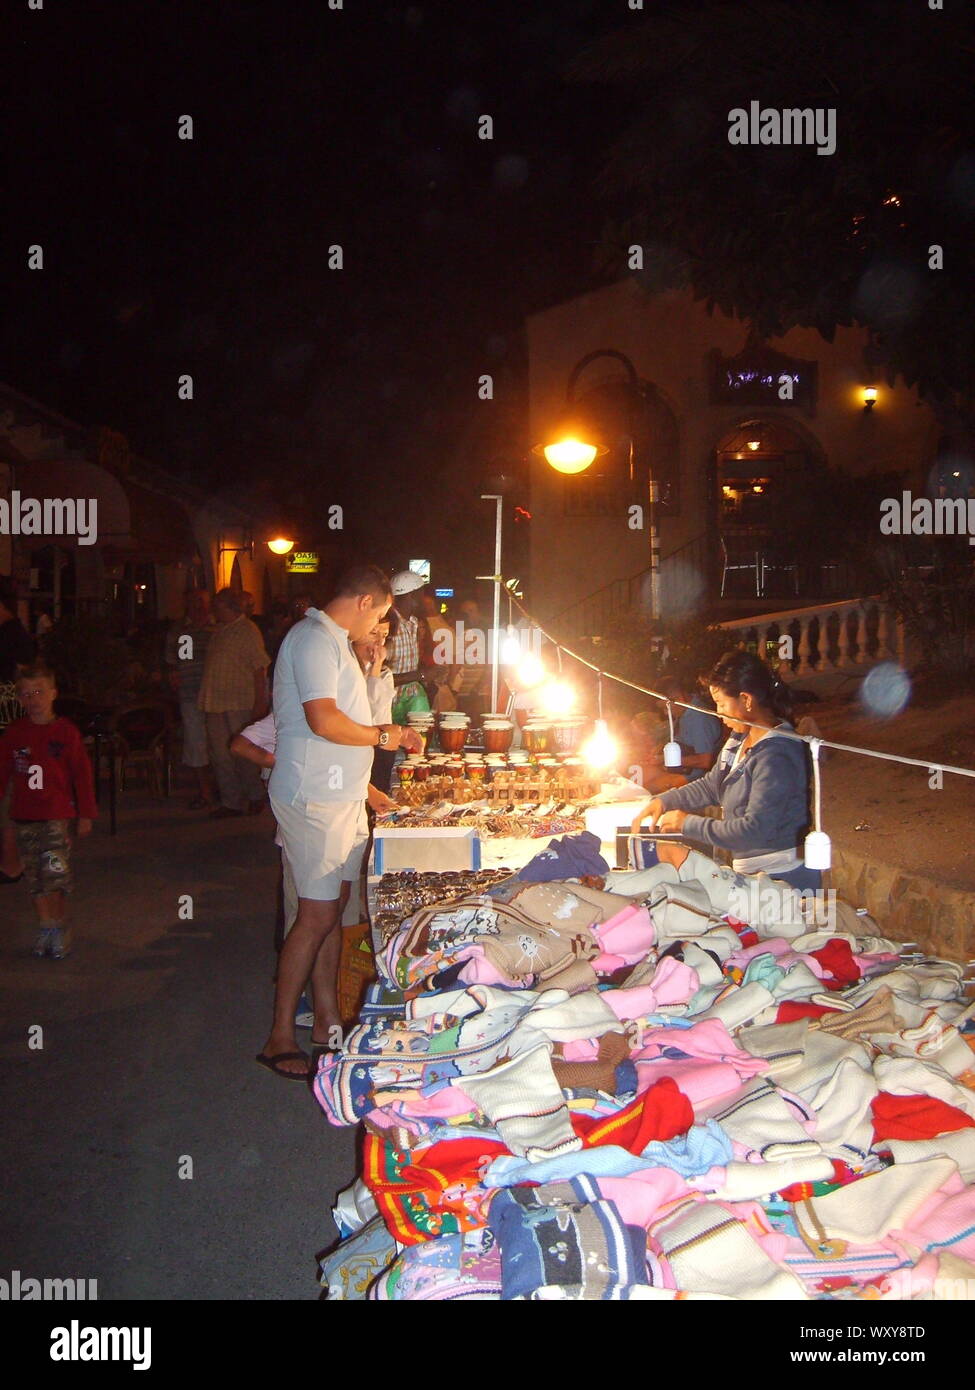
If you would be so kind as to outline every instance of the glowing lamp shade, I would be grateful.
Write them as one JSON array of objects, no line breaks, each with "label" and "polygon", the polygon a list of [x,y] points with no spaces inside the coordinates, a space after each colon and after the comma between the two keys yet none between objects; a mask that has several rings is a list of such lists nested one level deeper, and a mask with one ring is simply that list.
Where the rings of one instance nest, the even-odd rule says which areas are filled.
[{"label": "glowing lamp shade", "polygon": [[749,440],[747,443],[747,447],[752,453],[759,450],[761,441],[759,440]]},{"label": "glowing lamp shade", "polygon": [[540,690],[540,704],[548,715],[555,717],[568,715],[575,706],[577,697],[574,688],[563,681],[551,681]]},{"label": "glowing lamp shade", "polygon": [[274,554],[281,555],[287,555],[293,548],[295,541],[279,537],[267,541],[268,547]]},{"label": "glowing lamp shade", "polygon": [[831,867],[831,842],[829,837],[824,831],[812,831],[806,835],[804,846],[804,860],[807,868],[817,870],[825,870]]},{"label": "glowing lamp shade", "polygon": [[545,668],[540,659],[531,653],[526,653],[519,662],[516,673],[519,682],[527,689],[538,685],[545,676]]},{"label": "glowing lamp shade", "polygon": [[877,401],[878,397],[878,391],[876,387],[868,386],[863,389],[861,394],[864,408],[867,411],[871,410]]},{"label": "glowing lamp shade", "polygon": [[567,474],[580,473],[590,466],[599,452],[598,446],[586,443],[571,436],[545,446],[542,451],[548,463],[558,471]]},{"label": "glowing lamp shade", "polygon": [[594,733],[581,749],[581,755],[588,765],[597,769],[611,767],[618,755],[618,744],[609,734],[606,720],[596,719]]},{"label": "glowing lamp shade", "polygon": [[521,643],[517,634],[513,628],[509,628],[500,645],[499,659],[503,665],[510,666],[517,665],[521,657]]},{"label": "glowing lamp shade", "polygon": [[666,744],[663,749],[663,760],[666,767],[676,768],[682,765],[683,756],[681,747],[679,743],[672,741]]}]

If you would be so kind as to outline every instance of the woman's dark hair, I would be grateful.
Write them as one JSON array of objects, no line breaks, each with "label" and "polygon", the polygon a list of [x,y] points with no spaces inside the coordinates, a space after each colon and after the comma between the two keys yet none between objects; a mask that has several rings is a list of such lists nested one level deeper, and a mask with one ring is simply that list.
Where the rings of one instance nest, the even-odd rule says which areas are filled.
[{"label": "woman's dark hair", "polygon": [[748,693],[763,707],[768,709],[780,719],[791,720],[793,711],[792,698],[788,688],[756,654],[743,650],[737,649],[726,653],[720,658],[708,676],[708,685],[736,699],[741,693]]}]

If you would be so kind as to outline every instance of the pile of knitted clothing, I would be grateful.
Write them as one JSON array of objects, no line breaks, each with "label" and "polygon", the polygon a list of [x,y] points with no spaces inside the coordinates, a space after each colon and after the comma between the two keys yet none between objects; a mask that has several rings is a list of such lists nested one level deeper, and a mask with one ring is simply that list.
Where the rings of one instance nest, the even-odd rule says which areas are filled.
[{"label": "pile of knitted clothing", "polygon": [[609,874],[604,891],[573,881],[505,882],[479,898],[425,909],[407,921],[382,954],[380,969],[403,1003],[368,1009],[339,1052],[323,1059],[314,1091],[331,1123],[365,1127],[362,1173],[347,1237],[321,1264],[330,1296],[388,1300],[933,1298],[975,1288],[975,1037],[960,965],[905,952],[843,902],[826,923],[810,922],[784,888],[765,879],[757,886],[693,852],[683,868]]}]

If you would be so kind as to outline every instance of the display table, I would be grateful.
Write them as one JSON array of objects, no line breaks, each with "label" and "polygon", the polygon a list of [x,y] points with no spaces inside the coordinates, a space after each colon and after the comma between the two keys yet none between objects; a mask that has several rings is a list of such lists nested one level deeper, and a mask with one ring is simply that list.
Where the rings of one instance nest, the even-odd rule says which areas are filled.
[{"label": "display table", "polygon": [[[330,1297],[399,1301],[937,1298],[938,1281],[955,1287],[962,1268],[975,1278],[975,1036],[961,966],[919,957],[884,938],[878,924],[848,907],[823,927],[742,920],[730,907],[737,877],[699,854],[680,883],[667,868],[612,875],[606,893],[580,881],[500,882],[458,904],[447,891],[384,942],[386,980],[396,977],[396,992],[375,988],[341,1052],[324,1058],[313,1088],[330,1124],[365,1126],[362,1177],[344,1194],[335,1210],[345,1240],[321,1263]],[[503,861],[514,870],[545,846],[544,840],[491,843],[445,835],[422,852],[437,862],[437,841],[455,864],[463,844],[466,882]],[[640,808],[618,803],[596,811],[590,824],[607,849]],[[439,875],[448,889],[457,869]]]}]

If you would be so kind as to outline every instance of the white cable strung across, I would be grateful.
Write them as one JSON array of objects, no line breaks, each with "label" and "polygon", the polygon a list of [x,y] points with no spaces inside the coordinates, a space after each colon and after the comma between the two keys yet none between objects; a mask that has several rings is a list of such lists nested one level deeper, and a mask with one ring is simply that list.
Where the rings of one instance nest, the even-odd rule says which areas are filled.
[{"label": "white cable strung across", "polygon": [[[838,751],[851,753],[909,766],[919,767],[929,772],[935,770],[975,779],[975,770],[939,762],[933,762],[832,741],[799,734],[793,731],[779,730],[778,735],[811,745],[814,740],[822,747]],[[563,653],[598,675],[667,704],[669,697],[608,671],[603,670],[555,638],[538,623],[516,598],[515,603],[520,611],[557,650],[561,671],[561,658]],[[746,727],[765,729],[769,726],[741,719],[736,721]],[[681,708],[700,710],[697,706],[678,700],[669,701]]]}]

